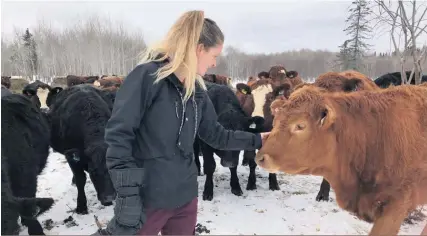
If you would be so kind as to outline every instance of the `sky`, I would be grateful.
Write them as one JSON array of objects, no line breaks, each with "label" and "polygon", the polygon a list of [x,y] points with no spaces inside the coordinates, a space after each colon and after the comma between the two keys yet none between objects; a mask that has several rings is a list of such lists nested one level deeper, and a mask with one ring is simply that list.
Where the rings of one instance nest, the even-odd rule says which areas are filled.
[{"label": "sky", "polygon": [[[113,1],[16,1],[1,1],[1,29],[2,35],[12,35],[14,27],[32,29],[40,19],[50,23],[53,27],[62,28],[72,25],[80,20],[92,15],[108,17],[114,21],[121,21],[130,30],[137,30],[143,32],[145,40],[148,44],[163,37],[169,28],[180,15],[188,10],[205,10],[205,16],[215,20],[225,34],[225,46],[233,46],[249,53],[272,53],[290,50],[308,49],[338,51],[338,47],[348,38],[343,30],[346,26],[345,21],[348,15],[347,9],[351,5],[351,0],[297,0],[274,0],[257,1],[251,0],[236,0],[228,2],[224,0],[195,1]],[[377,52],[388,52],[393,48],[388,34],[377,32],[369,42]],[[419,42],[425,44],[427,40],[427,35],[423,35]]]}]

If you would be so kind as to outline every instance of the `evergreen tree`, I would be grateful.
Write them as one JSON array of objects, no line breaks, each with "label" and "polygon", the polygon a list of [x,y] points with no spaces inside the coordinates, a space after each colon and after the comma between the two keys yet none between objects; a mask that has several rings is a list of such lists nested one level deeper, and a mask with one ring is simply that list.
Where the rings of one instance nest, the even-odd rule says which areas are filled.
[{"label": "evergreen tree", "polygon": [[338,56],[342,66],[342,70],[351,69],[359,71],[364,68],[363,59],[366,53],[371,45],[365,42],[366,40],[370,38],[370,34],[372,33],[372,29],[369,24],[369,20],[367,18],[372,12],[366,0],[354,0],[351,4],[349,11],[350,15],[345,21],[348,25],[344,30],[349,37],[340,48],[341,48],[339,56]]},{"label": "evergreen tree", "polygon": [[345,40],[345,42],[341,45],[339,46],[340,50],[337,56],[336,64],[339,68],[340,71],[346,70],[346,69],[350,68],[349,62],[350,58],[349,50],[348,46],[349,40]]},{"label": "evergreen tree", "polygon": [[32,76],[33,75],[37,75],[38,73],[38,59],[36,43],[34,39],[32,34],[30,33],[28,28],[27,28],[22,38],[24,42],[24,46],[27,52],[27,55],[26,62],[31,71]]}]

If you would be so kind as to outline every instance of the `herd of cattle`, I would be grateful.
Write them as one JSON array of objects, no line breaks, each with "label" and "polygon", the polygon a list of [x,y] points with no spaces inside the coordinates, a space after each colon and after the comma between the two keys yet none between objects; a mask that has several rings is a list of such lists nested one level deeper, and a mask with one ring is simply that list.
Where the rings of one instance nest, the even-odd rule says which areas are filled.
[{"label": "herd of cattle", "polygon": [[[281,171],[294,174],[312,174],[324,177],[316,201],[328,201],[331,184],[336,194],[338,206],[373,224],[372,234],[397,234],[401,223],[416,206],[427,203],[427,115],[427,83],[400,86],[400,73],[390,73],[373,80],[356,71],[330,72],[322,74],[312,83],[305,83],[296,71],[288,71],[282,66],[273,66],[269,72],[260,72],[257,77],[250,77],[247,83],[238,83],[234,88],[229,77],[209,73],[204,76],[210,97],[218,115],[218,122],[228,129],[255,132],[272,132],[259,152],[242,150],[244,154],[242,165],[249,165],[250,171],[246,190],[256,190],[256,179],[255,170],[257,165],[269,171],[269,190],[280,190],[275,171]],[[75,184],[78,190],[76,214],[88,214],[87,198],[84,189],[87,171],[96,191],[98,199],[103,206],[111,206],[116,196],[105,163],[106,145],[104,141],[104,129],[112,111],[115,95],[124,79],[120,77],[74,76],[68,75],[66,88],[50,86],[39,81],[26,85],[20,94],[10,92],[10,78],[2,76],[1,106],[2,164],[2,227],[2,234],[19,234],[18,217],[27,228],[30,235],[44,235],[43,229],[37,219],[39,215],[49,210],[54,203],[54,199],[36,197],[37,177],[46,165],[50,147],[55,151],[64,155],[73,173],[71,184]],[[199,153],[203,155],[203,171],[206,176],[203,194],[203,200],[213,200],[213,176],[216,166],[214,154],[220,157],[222,166],[230,168],[231,176],[230,180],[231,192],[238,196],[243,194],[237,174],[237,169],[240,151],[230,151],[216,150],[196,137],[194,145],[195,163],[201,176]],[[46,108],[42,108],[38,93],[42,89],[47,89]],[[427,82],[427,75],[421,81]]]}]

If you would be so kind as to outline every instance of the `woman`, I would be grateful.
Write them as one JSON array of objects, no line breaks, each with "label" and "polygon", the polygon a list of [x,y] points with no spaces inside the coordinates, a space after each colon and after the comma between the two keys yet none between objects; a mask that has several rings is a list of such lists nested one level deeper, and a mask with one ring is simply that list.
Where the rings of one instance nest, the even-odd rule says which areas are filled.
[{"label": "woman", "polygon": [[182,15],[171,28],[163,41],[146,50],[142,56],[142,63],[130,72],[117,93],[111,117],[106,127],[105,140],[109,147],[106,156],[108,169],[117,194],[114,216],[105,230],[98,230],[97,234],[143,235],[172,234],[177,235],[194,234],[197,219],[198,175],[193,155],[193,143],[196,135],[216,149],[231,150],[255,150],[262,146],[262,138],[268,134],[254,134],[246,132],[225,130],[217,121],[217,115],[207,93],[202,77],[209,68],[216,66],[216,59],[223,49],[224,35],[214,21],[204,18],[204,11],[191,11]]}]

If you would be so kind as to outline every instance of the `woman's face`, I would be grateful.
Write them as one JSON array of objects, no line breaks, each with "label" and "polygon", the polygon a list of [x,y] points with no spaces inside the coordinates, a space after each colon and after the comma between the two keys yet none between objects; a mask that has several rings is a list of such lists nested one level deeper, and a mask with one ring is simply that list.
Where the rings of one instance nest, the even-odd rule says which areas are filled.
[{"label": "woman's face", "polygon": [[223,44],[218,45],[207,49],[201,44],[200,43],[197,47],[196,53],[198,60],[197,72],[200,76],[204,76],[209,68],[215,67],[217,62],[216,63],[217,58],[221,53],[223,48]]}]

